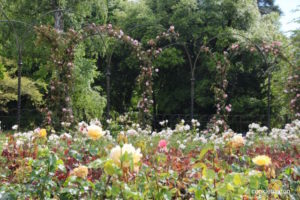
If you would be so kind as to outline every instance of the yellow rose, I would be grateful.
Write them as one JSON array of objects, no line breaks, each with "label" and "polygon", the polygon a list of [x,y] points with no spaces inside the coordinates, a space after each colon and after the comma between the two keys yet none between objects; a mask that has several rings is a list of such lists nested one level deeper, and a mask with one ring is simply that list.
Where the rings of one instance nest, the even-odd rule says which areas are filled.
[{"label": "yellow rose", "polygon": [[121,147],[119,145],[115,147],[111,150],[110,155],[111,156],[109,156],[111,160],[113,160],[115,164],[117,164],[119,167],[121,162],[120,161],[121,156],[122,152],[121,154],[122,150]]},{"label": "yellow rose", "polygon": [[69,174],[72,176],[80,177],[81,178],[85,179],[87,177],[88,173],[88,168],[85,166],[80,166],[78,167],[73,169],[73,171]]},{"label": "yellow rose", "polygon": [[[133,144],[123,144],[125,145],[121,148],[119,145],[115,147],[111,150],[110,157],[115,163],[116,164],[119,166],[121,165],[121,160],[120,160],[123,154],[124,155],[126,153],[132,156],[134,167],[134,168],[136,172],[138,168],[138,164],[142,157],[142,155],[139,148],[137,149],[136,149],[131,145]],[[122,165],[124,167],[129,167],[130,165],[131,164],[127,161],[128,162],[123,162]]]},{"label": "yellow rose", "polygon": [[270,190],[279,191],[281,190],[282,186],[282,184],[280,180],[272,180],[272,182],[268,185],[270,186],[268,186]]},{"label": "yellow rose", "polygon": [[241,134],[237,134],[239,135],[235,135],[232,139],[231,141],[233,149],[234,148],[238,148],[244,146],[245,142],[245,141]]},{"label": "yellow rose", "polygon": [[122,134],[122,132],[118,134],[117,141],[119,143],[127,143],[128,141],[128,140],[125,134],[124,135],[124,131]]},{"label": "yellow rose", "polygon": [[47,132],[46,129],[40,129],[39,133],[39,137],[44,138],[48,137],[47,136]]},{"label": "yellow rose", "polygon": [[268,167],[268,170],[266,172],[266,176],[269,178],[275,178],[276,177],[276,173],[274,168],[272,167]]},{"label": "yellow rose", "polygon": [[96,125],[92,125],[87,127],[88,133],[87,132],[88,137],[89,137],[94,140],[96,140],[103,136],[104,134],[104,133],[101,127],[100,127]]},{"label": "yellow rose", "polygon": [[133,161],[135,165],[137,165],[141,159],[142,157],[142,153],[141,155],[140,149],[138,149],[133,153],[132,157],[133,155]]},{"label": "yellow rose", "polygon": [[262,166],[267,166],[271,164],[271,158],[265,155],[261,155],[257,156],[251,160],[257,165]]}]

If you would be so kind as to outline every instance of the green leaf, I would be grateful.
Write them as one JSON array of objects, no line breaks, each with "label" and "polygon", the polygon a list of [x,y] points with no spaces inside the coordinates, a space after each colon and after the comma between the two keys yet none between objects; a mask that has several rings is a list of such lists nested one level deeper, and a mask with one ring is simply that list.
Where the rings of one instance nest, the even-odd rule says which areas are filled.
[{"label": "green leaf", "polygon": [[102,167],[105,161],[105,159],[97,159],[95,160],[88,165],[88,168],[97,169]]},{"label": "green leaf", "polygon": [[234,191],[234,186],[233,188],[232,184],[229,183],[228,182],[226,186],[227,190],[232,191]]},{"label": "green leaf", "polygon": [[193,168],[206,168],[206,165],[203,163],[200,162],[195,164],[194,163]]},{"label": "green leaf", "polygon": [[250,178],[250,182],[249,185],[250,183],[250,188],[255,190],[256,189],[260,188],[259,187],[259,178],[256,176],[251,176]]},{"label": "green leaf", "polygon": [[113,175],[116,173],[116,170],[114,166],[113,167],[113,162],[110,160],[108,160],[104,165],[104,169],[105,173],[112,176]]},{"label": "green leaf", "polygon": [[242,182],[240,174],[235,174],[233,179],[233,183],[238,186],[241,186],[242,184]]},{"label": "green leaf", "polygon": [[118,196],[121,190],[119,186],[115,185],[113,185],[111,189],[111,195],[114,196]]},{"label": "green leaf", "polygon": [[209,146],[207,146],[201,150],[201,151],[198,158],[200,160],[204,159],[203,158],[209,150],[213,150],[213,148],[210,144]]},{"label": "green leaf", "polygon": [[204,168],[203,171],[203,176],[207,179],[214,179],[215,177],[215,172],[213,170]]}]

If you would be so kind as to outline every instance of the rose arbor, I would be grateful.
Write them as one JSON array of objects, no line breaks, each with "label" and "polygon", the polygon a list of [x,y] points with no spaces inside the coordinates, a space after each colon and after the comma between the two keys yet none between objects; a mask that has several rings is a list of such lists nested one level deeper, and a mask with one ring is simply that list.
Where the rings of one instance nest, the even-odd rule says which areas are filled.
[{"label": "rose arbor", "polygon": [[178,36],[174,29],[174,25],[170,27],[167,32],[163,32],[154,39],[149,40],[145,48],[142,43],[132,38],[119,29],[113,29],[112,24],[104,25],[99,25],[92,24],[87,26],[86,26],[82,32],[77,32],[71,28],[66,32],[61,32],[49,26],[44,26],[36,27],[36,31],[38,36],[38,44],[45,44],[49,47],[51,52],[48,66],[52,73],[50,84],[50,92],[48,96],[48,106],[45,110],[47,114],[46,120],[48,125],[52,125],[59,127],[61,122],[71,125],[74,121],[74,117],[72,113],[70,94],[72,92],[74,62],[74,54],[77,44],[90,37],[99,35],[114,38],[121,41],[130,46],[135,53],[140,62],[140,74],[138,77],[138,82],[141,94],[141,98],[138,104],[138,108],[140,112],[140,119],[144,123],[151,118],[150,112],[153,104],[152,95],[152,76],[154,72],[152,62],[163,50],[159,46],[160,40],[170,39]]}]

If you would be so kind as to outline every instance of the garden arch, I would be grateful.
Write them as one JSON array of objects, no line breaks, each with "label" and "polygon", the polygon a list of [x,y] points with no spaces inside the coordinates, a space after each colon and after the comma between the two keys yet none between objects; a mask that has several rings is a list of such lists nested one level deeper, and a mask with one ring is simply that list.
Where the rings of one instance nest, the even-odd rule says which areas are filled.
[{"label": "garden arch", "polygon": [[72,111],[69,93],[72,86],[74,62],[74,54],[77,44],[90,37],[98,35],[104,41],[103,37],[104,35],[121,41],[128,45],[132,48],[141,64],[138,79],[139,88],[142,94],[138,106],[141,123],[146,124],[151,118],[150,112],[152,105],[152,76],[154,72],[152,62],[163,50],[158,46],[159,41],[163,39],[169,39],[177,36],[173,26],[170,27],[167,32],[163,32],[154,39],[149,40],[147,44],[147,48],[143,47],[142,43],[125,34],[121,29],[113,29],[112,24],[104,25],[99,25],[91,24],[84,27],[82,32],[77,32],[71,28],[66,32],[62,32],[49,26],[44,26],[36,27],[36,31],[38,36],[38,43],[43,43],[50,47],[51,53],[49,62],[50,66],[54,71],[55,75],[52,79],[50,84],[51,92],[49,97],[53,104],[44,111],[47,113],[47,123],[51,126],[54,115],[61,122],[72,123],[74,118]]}]

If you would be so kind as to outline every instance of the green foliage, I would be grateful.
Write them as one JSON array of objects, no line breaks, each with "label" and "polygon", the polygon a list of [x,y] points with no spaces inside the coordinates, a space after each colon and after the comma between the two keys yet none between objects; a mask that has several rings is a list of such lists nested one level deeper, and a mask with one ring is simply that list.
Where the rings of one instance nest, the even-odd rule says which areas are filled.
[{"label": "green foliage", "polygon": [[[14,101],[17,101],[18,79],[15,77],[13,77],[6,72],[4,72],[4,77],[0,81],[0,111],[8,111],[7,103]],[[35,106],[38,106],[42,104],[43,100],[43,96],[40,92],[38,85],[38,83],[33,81],[29,78],[23,77],[21,82],[21,86],[22,90],[21,91],[21,95],[24,96],[28,97]]]},{"label": "green foliage", "polygon": [[74,82],[75,86],[72,92],[72,105],[74,113],[77,119],[90,120],[94,118],[101,118],[106,103],[106,99],[98,94],[102,91],[100,86],[92,87],[95,78],[99,77],[99,72],[97,72],[97,68],[95,65],[95,60],[85,58],[84,45],[79,45],[76,50],[74,63],[75,65],[74,74],[75,80]]}]

